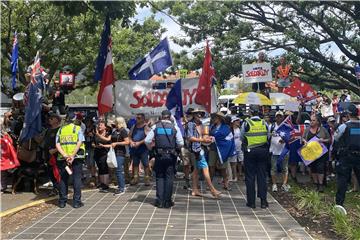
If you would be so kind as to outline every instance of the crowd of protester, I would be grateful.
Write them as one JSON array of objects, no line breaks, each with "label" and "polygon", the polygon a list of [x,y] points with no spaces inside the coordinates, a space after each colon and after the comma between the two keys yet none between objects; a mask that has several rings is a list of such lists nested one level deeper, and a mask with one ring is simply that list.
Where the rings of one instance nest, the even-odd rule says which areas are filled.
[{"label": "crowd of protester", "polygon": [[[297,182],[297,174],[310,175],[317,191],[323,192],[327,182],[336,175],[335,166],[339,156],[337,150],[338,132],[342,125],[350,119],[348,109],[351,99],[349,93],[345,90],[339,97],[335,92],[331,100],[328,96],[319,93],[310,112],[306,112],[303,105],[295,112],[277,110],[269,111],[262,109],[257,109],[256,114],[266,122],[267,136],[266,146],[267,156],[267,180],[273,192],[279,191],[277,175],[281,174],[280,191],[288,192],[291,187],[288,180],[288,175]],[[229,110],[223,107],[220,112],[210,115],[199,109],[188,109],[182,120],[182,126],[178,128],[182,133],[185,143],[179,150],[177,166],[181,166],[184,176],[184,189],[189,189],[193,196],[200,196],[204,193],[200,188],[199,179],[206,181],[207,189],[216,198],[220,197],[222,191],[231,191],[231,182],[236,181],[242,182],[249,171],[244,163],[248,149],[244,144],[244,126],[249,118],[248,111],[243,111],[238,107],[234,107]],[[114,194],[124,194],[128,185],[138,185],[142,174],[145,186],[150,186],[152,182],[152,172],[155,156],[154,150],[149,150],[145,140],[152,127],[157,123],[158,119],[149,119],[144,113],[139,113],[132,119],[125,119],[120,116],[110,116],[106,118],[89,117],[78,111],[71,118],[74,124],[80,127],[85,145],[85,162],[88,174],[82,176],[83,184],[93,188],[97,187],[102,192],[113,191]],[[62,94],[55,83],[53,97],[59,103],[50,111],[43,111],[43,132],[37,141],[38,147],[26,150],[36,153],[37,170],[41,166],[46,170],[53,189],[50,194],[57,194],[59,186],[55,169],[58,164],[58,151],[57,144],[59,132],[64,122]],[[294,125],[303,125],[305,130],[301,137],[302,145],[316,135],[320,140],[330,151],[306,167],[299,158],[298,154],[290,150],[285,156],[283,150],[287,144],[277,132],[278,128],[288,116]],[[14,147],[20,149],[16,144],[22,117],[21,110],[18,106],[3,116],[1,124],[1,136],[11,136]],[[11,174],[16,178],[16,170],[17,164],[14,167],[1,171],[2,193],[6,190]],[[118,168],[114,170],[109,167],[107,161],[109,148],[114,148]],[[217,175],[221,178],[221,189],[215,189],[214,179]],[[353,191],[358,191],[358,184],[354,176],[351,181]],[[24,159],[20,159],[20,166],[29,164]],[[118,185],[115,189],[111,190],[112,184]],[[231,142],[225,137],[232,135]],[[255,112],[250,108],[250,115]],[[285,58],[281,62],[285,64]]]}]

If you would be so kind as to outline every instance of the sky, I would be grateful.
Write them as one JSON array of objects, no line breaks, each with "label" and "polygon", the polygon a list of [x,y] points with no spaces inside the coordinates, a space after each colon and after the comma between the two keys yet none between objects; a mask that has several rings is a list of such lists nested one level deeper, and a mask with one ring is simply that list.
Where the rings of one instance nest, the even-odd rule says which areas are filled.
[{"label": "sky", "polygon": [[[175,52],[179,52],[182,50],[186,50],[190,55],[193,50],[201,48],[205,46],[205,42],[195,45],[190,48],[186,47],[182,47],[178,45],[172,41],[171,37],[176,36],[183,36],[187,35],[181,30],[179,25],[166,15],[160,12],[155,13],[155,19],[163,21],[162,26],[167,29],[163,36],[164,37],[168,37],[169,42],[171,50]],[[133,18],[140,22],[144,22],[145,18],[149,17],[153,14],[149,7],[143,8],[137,7],[137,15]],[[332,42],[331,47],[329,52],[335,54],[335,59],[340,59],[342,53],[338,47]],[[270,57],[276,57],[285,53],[285,51],[281,49],[279,49],[266,53]],[[321,52],[327,48],[325,46],[321,46]],[[257,55],[257,53],[254,54]]]},{"label": "sky", "polygon": [[[163,34],[163,38],[168,37],[169,42],[171,50],[178,53],[182,50],[186,50],[190,52],[194,49],[201,47],[205,43],[196,45],[190,48],[186,47],[182,47],[172,41],[171,37],[176,36],[186,36],[185,32],[181,30],[179,25],[166,15],[160,12],[155,13],[155,17],[157,20],[161,20],[163,21],[162,26],[168,30]],[[133,18],[141,22],[143,22],[146,18],[151,16],[153,14],[150,9],[149,7],[145,8],[143,8],[137,7],[137,15]]]}]

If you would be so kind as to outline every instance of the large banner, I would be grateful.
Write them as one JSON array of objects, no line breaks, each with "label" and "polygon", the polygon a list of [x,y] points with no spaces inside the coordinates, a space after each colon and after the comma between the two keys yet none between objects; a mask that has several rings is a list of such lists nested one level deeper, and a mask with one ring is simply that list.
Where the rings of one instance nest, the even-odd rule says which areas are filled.
[{"label": "large banner", "polygon": [[[115,82],[115,110],[118,116],[129,117],[136,115],[138,113],[145,113],[147,117],[155,117],[160,116],[162,111],[166,109],[165,102],[166,104],[166,98],[169,92],[176,80],[164,80],[159,81],[145,80],[121,80]],[[182,79],[182,98],[183,100],[184,112],[190,107],[203,109],[202,105],[196,105],[194,101],[198,84],[198,78],[193,78],[189,79]]]},{"label": "large banner", "polygon": [[267,63],[262,63],[246,64],[242,65],[244,83],[246,83],[267,82],[272,81],[272,77],[271,64],[266,62]]}]

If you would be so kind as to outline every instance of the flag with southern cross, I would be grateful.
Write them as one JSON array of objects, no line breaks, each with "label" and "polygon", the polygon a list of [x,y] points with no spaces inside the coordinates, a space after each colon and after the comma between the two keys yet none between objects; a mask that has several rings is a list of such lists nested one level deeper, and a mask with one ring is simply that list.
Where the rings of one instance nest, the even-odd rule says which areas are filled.
[{"label": "flag with southern cross", "polygon": [[42,122],[41,118],[42,104],[43,99],[42,96],[42,92],[44,88],[44,75],[41,70],[40,63],[40,58],[38,51],[34,63],[31,67],[32,67],[31,76],[31,80],[26,89],[24,98],[25,102],[25,116],[23,128],[20,134],[19,140],[20,142],[28,140],[37,135],[41,133],[42,129]]},{"label": "flag with southern cross", "polygon": [[167,38],[165,38],[148,54],[131,68],[128,74],[131,80],[146,80],[150,79],[153,75],[158,73],[163,72],[169,67],[173,65],[173,63]]}]

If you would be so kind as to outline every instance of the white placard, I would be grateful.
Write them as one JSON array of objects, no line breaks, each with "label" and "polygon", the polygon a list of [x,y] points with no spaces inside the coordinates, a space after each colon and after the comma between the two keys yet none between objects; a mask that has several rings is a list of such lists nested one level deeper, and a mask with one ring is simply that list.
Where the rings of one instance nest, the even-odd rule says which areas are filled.
[{"label": "white placard", "polygon": [[292,101],[290,100],[295,99],[297,98],[293,98],[286,94],[282,93],[269,93],[269,96],[272,101],[273,105],[282,105],[284,106],[287,101]]},{"label": "white placard", "polygon": [[294,112],[299,111],[299,104],[300,106],[299,102],[295,101],[288,101],[285,103],[284,110],[287,111],[287,110],[290,111]]},{"label": "white placard", "polygon": [[244,83],[266,82],[272,81],[272,77],[271,64],[267,62],[266,63],[262,63],[246,64],[242,65]]},{"label": "white placard", "polygon": [[[118,116],[129,117],[136,115],[138,113],[144,113],[148,117],[153,117],[160,116],[162,111],[166,109],[166,99],[169,92],[176,80],[163,80],[159,81],[145,80],[120,80],[115,82],[115,111]],[[190,107],[203,109],[201,105],[196,105],[194,101],[198,84],[198,78],[194,78],[190,79],[182,79],[182,94],[184,110],[185,111]]]}]

